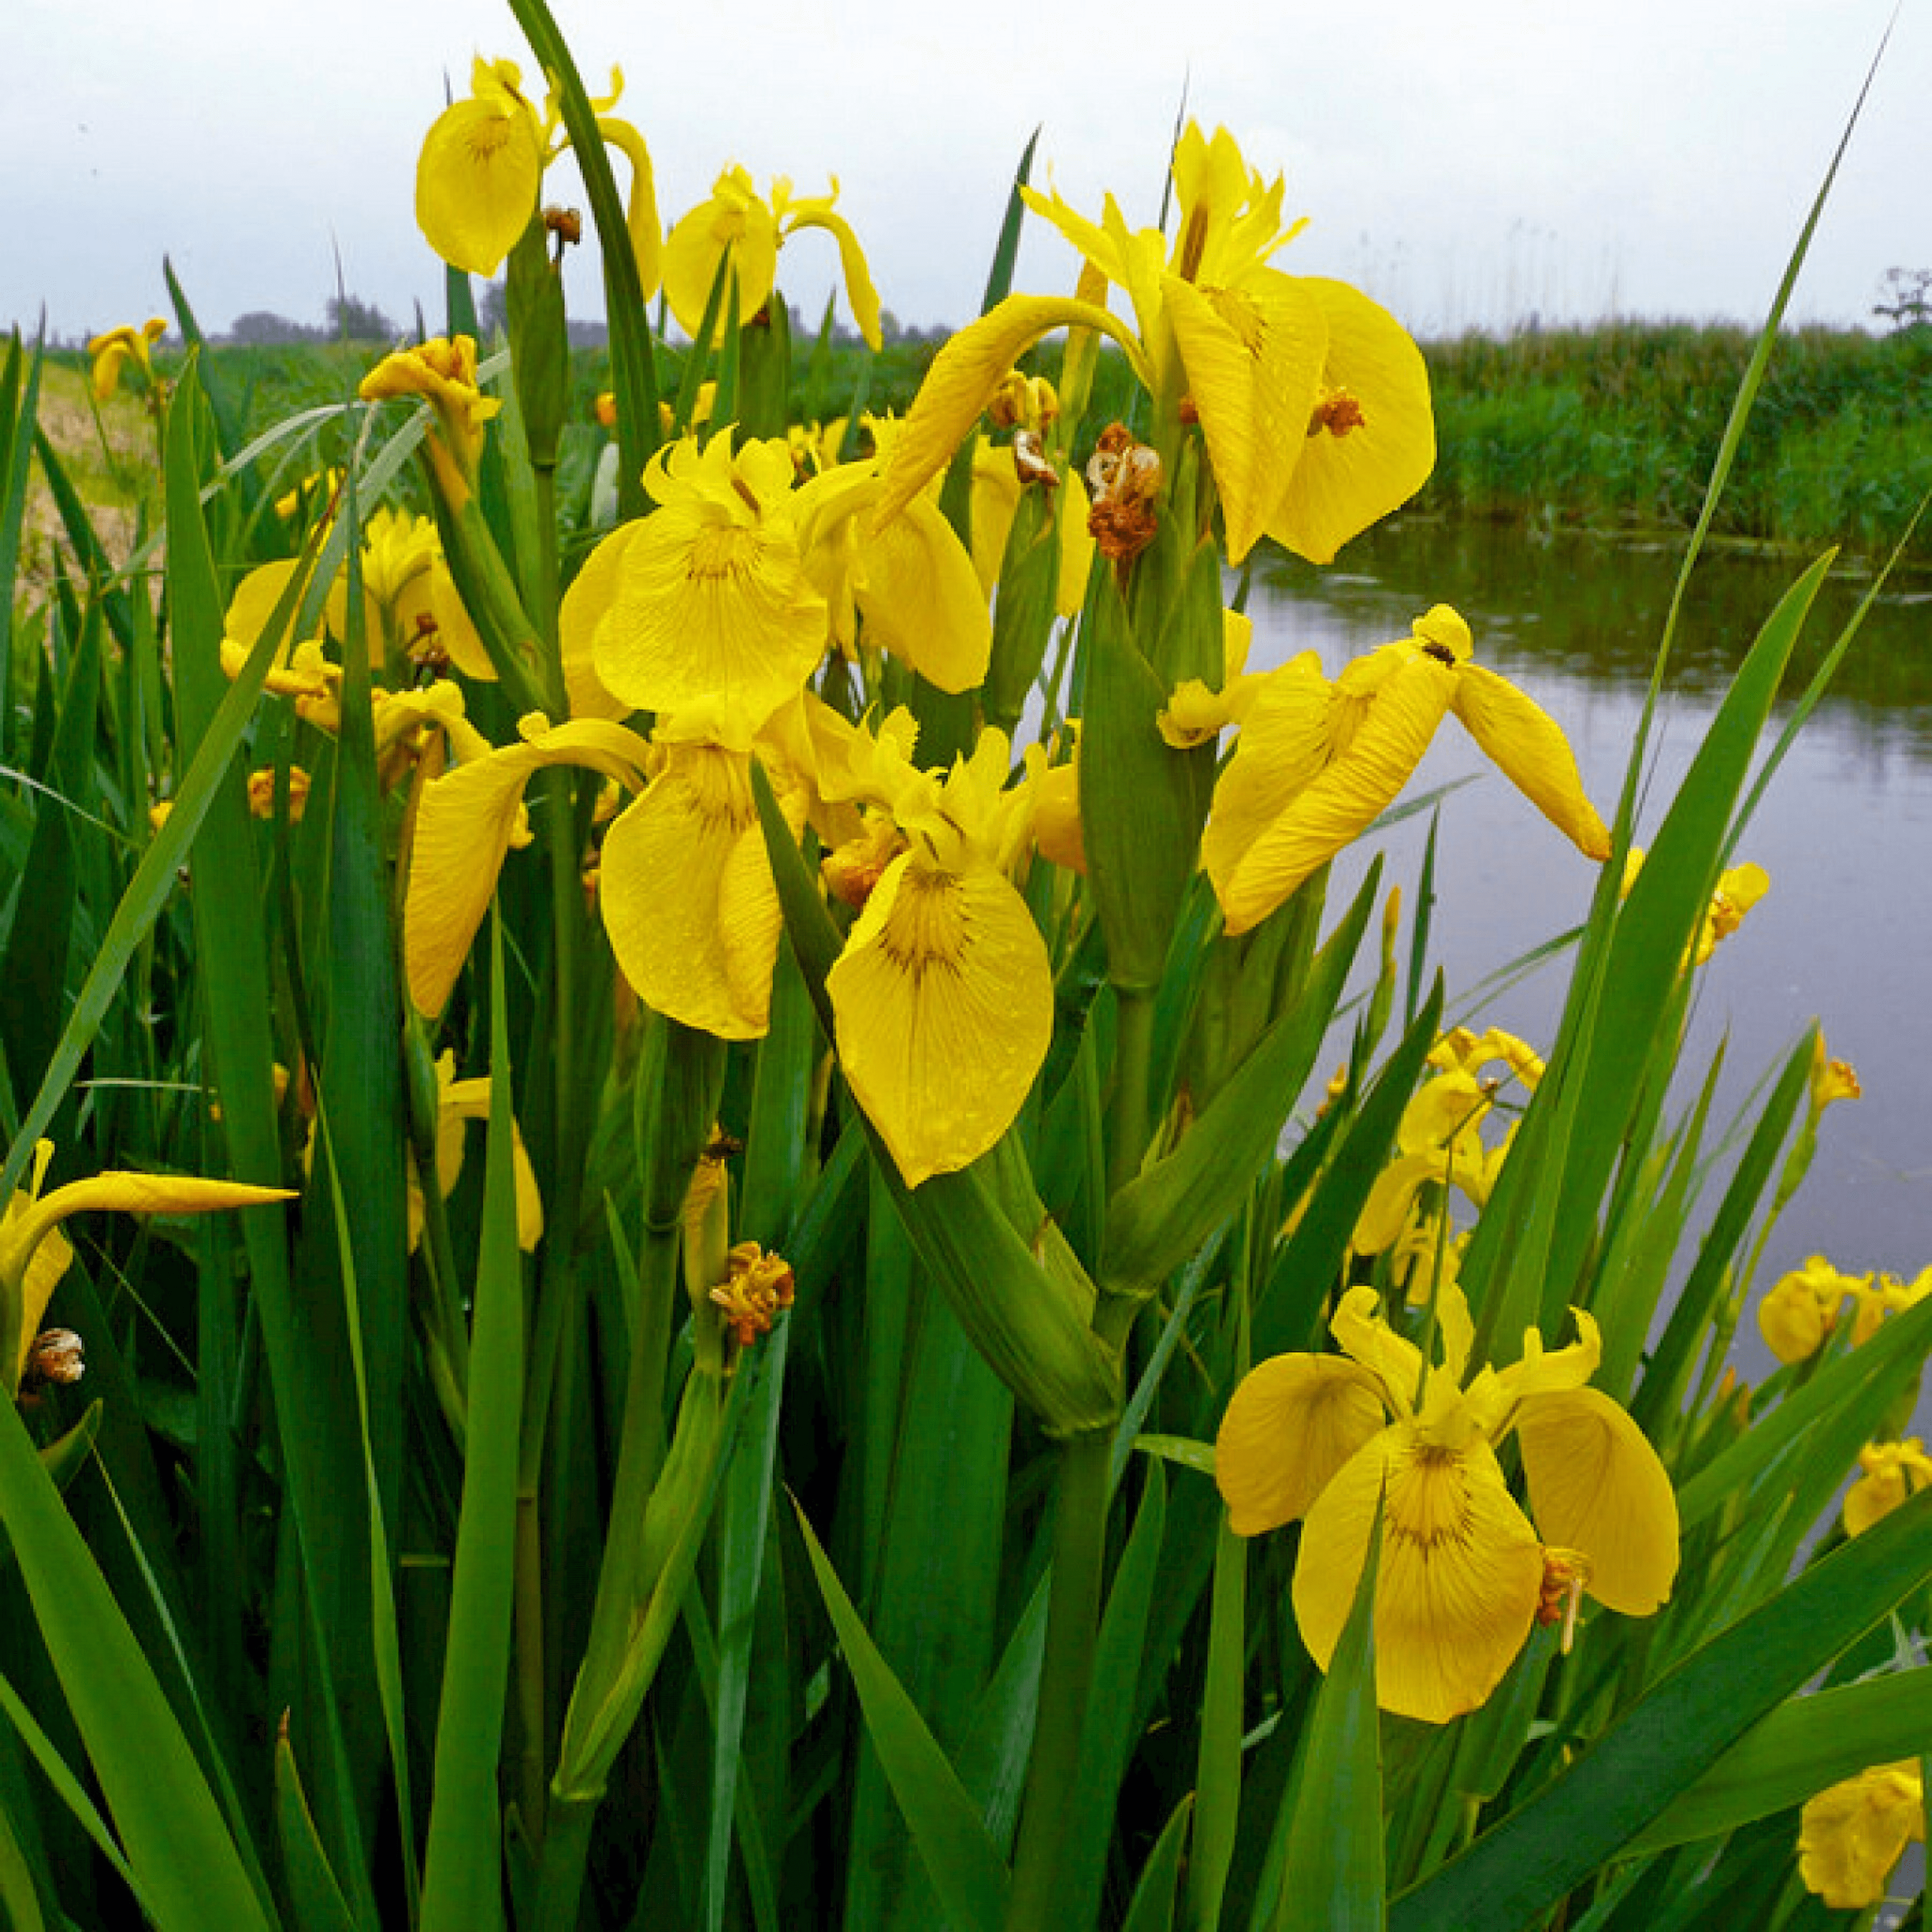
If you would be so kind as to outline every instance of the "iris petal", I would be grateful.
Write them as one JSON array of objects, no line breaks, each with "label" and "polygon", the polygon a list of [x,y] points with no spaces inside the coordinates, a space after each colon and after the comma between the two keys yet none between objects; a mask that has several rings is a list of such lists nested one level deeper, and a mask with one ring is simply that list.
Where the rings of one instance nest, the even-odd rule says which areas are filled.
[{"label": "iris petal", "polygon": [[1460,668],[1453,710],[1489,758],[1533,804],[1588,857],[1601,862],[1611,849],[1609,832],[1584,791],[1575,759],[1560,728],[1533,700],[1486,667],[1466,662]]},{"label": "iris petal", "polygon": [[1589,1560],[1588,1593],[1610,1608],[1628,1615],[1648,1615],[1668,1598],[1678,1562],[1678,1516],[1670,1478],[1636,1424],[1616,1402],[1598,1390],[1582,1387],[1565,1394],[1531,1396],[1522,1403],[1516,1424],[1534,1520],[1546,1541],[1582,1552]]},{"label": "iris petal", "polygon": [[1256,1366],[1238,1387],[1223,1417],[1216,1442],[1216,1474],[1234,1534],[1249,1537],[1304,1516],[1334,1474],[1385,1425],[1385,1413],[1375,1378],[1364,1369],[1339,1357],[1294,1353],[1274,1357]]},{"label": "iris petal", "polygon": [[1292,1594],[1301,1634],[1316,1662],[1325,1670],[1344,1627],[1364,1564],[1378,1501],[1387,1496],[1374,1623],[1378,1702],[1385,1711],[1439,1724],[1481,1705],[1520,1652],[1537,1612],[1544,1573],[1541,1545],[1508,1492],[1492,1450],[1479,1438],[1456,1453],[1423,1443],[1412,1427],[1398,1424],[1375,1438],[1340,1471],[1317,1499],[1304,1524]]},{"label": "iris petal", "polygon": [[947,872],[904,854],[881,878],[828,978],[840,1062],[854,1094],[886,1142],[908,1186],[934,1173],[960,1169],[988,1150],[1007,1130],[1031,1088],[1052,1036],[1052,973],[1042,940],[1022,898],[990,865]]}]

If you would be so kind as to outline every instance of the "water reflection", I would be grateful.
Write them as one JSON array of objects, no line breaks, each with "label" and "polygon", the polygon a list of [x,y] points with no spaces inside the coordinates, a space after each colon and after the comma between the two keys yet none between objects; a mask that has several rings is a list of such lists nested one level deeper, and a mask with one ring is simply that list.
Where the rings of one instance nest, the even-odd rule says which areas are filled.
[{"label": "water reflection", "polygon": [[[1760,1287],[1816,1251],[1848,1270],[1882,1268],[1910,1276],[1932,1258],[1932,596],[1922,580],[1884,595],[1762,802],[1738,852],[1770,872],[1772,892],[1703,973],[1688,1064],[1698,1071],[1727,1042],[1720,1110],[1739,1108],[1816,1014],[1832,1050],[1858,1067],[1866,1098],[1834,1108],[1825,1124],[1815,1167],[1768,1244]],[[1410,524],[1376,532],[1325,572],[1275,556],[1256,570],[1249,607],[1257,622],[1253,668],[1313,647],[1331,673],[1353,654],[1406,633],[1412,618],[1437,600],[1453,603],[1470,620],[1479,657],[1526,688],[1562,722],[1605,817],[1613,809],[1676,573],[1678,551],[1539,538],[1500,526]],[[1432,952],[1446,970],[1453,1009],[1485,979],[1584,916],[1593,870],[1490,766],[1450,720],[1418,775],[1423,786],[1471,779],[1442,806]],[[1731,552],[1712,555],[1693,580],[1668,680],[1661,736],[1638,831],[1647,842],[1748,643],[1802,564]],[[1558,964],[1484,1003],[1483,1016],[1546,1045],[1558,1014],[1568,972]],[[1828,582],[1798,648],[1786,691],[1801,689],[1869,586],[1868,578]],[[1387,836],[1388,876],[1414,890],[1426,822],[1414,819]],[[1337,891],[1352,888],[1365,860],[1338,865]],[[1745,1355],[1748,1374],[1765,1365],[1761,1348]],[[1708,1195],[1693,1235],[1717,1206]]]}]

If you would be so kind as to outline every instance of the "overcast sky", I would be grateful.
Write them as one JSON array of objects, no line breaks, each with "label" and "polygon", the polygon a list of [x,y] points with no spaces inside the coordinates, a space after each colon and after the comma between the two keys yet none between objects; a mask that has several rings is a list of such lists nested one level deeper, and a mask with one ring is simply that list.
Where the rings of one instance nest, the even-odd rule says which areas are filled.
[{"label": "overcast sky", "polygon": [[[1287,208],[1312,220],[1280,266],[1354,280],[1422,332],[1610,315],[1760,319],[1888,19],[1894,0],[1376,0],[1318,8],[1274,0],[738,0],[730,6],[554,0],[593,92],[614,61],[626,69],[626,112],[651,145],[667,224],[733,160],[814,193],[836,174],[886,306],[906,324],[959,323],[975,312],[1011,171],[1030,130],[1067,198],[1094,214],[1110,188],[1137,221],[1154,219],[1167,142],[1184,81],[1194,113],[1233,130],[1252,166],[1287,176]],[[530,62],[506,5],[485,0],[0,0],[10,55],[0,136],[0,319],[76,336],[165,310],[161,256],[170,254],[206,327],[259,308],[316,322],[341,260],[347,288],[406,322],[418,299],[439,320],[440,272],[412,224],[412,170],[422,134],[477,52]],[[1932,266],[1932,0],[1905,0],[1799,293],[1801,318],[1865,320],[1888,267]],[[813,314],[830,280],[830,242],[808,233],[786,252],[780,286]],[[1072,259],[1054,236],[1036,232],[1022,255],[1018,286],[1045,293],[1070,289]],[[595,266],[580,260],[570,286],[574,313],[602,313]],[[572,198],[561,170],[546,198]]]}]

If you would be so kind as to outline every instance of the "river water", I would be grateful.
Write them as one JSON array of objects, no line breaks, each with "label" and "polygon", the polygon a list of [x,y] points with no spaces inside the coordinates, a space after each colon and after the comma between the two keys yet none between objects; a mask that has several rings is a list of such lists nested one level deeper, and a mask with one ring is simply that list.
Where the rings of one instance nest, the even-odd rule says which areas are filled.
[{"label": "river water", "polygon": [[[1770,874],[1771,891],[1702,970],[1686,1063],[1697,1078],[1729,1036],[1716,1120],[1732,1115],[1816,1016],[1832,1052],[1856,1067],[1864,1097],[1830,1109],[1812,1171],[1768,1243],[1757,1288],[1817,1252],[1850,1273],[1884,1269],[1910,1279],[1932,1261],[1932,584],[1922,577],[1880,596],[1828,693],[1772,781],[1738,849]],[[1523,688],[1562,723],[1605,820],[1612,815],[1682,553],[1682,543],[1643,547],[1490,525],[1440,525],[1411,519],[1365,537],[1325,571],[1274,554],[1256,569],[1248,606],[1257,626],[1252,669],[1312,647],[1332,675],[1350,656],[1407,633],[1412,619],[1437,601],[1454,604],[1472,624],[1477,657]],[[1472,1009],[1468,997],[1481,981],[1585,916],[1594,871],[1484,759],[1452,718],[1417,775],[1418,788],[1467,780],[1441,804],[1432,962],[1445,969],[1451,1016],[1501,1024],[1546,1050],[1568,982],[1567,955]],[[1809,560],[1719,552],[1700,562],[1672,653],[1654,770],[1637,823],[1637,843],[1648,844],[1734,669],[1780,595]],[[1849,566],[1833,574],[1814,609],[1786,684],[1794,698],[1870,584]],[[1413,893],[1428,821],[1422,814],[1381,836],[1389,878]],[[1760,1372],[1766,1359],[1748,1321],[1740,1342],[1744,1372]],[[1332,904],[1358,880],[1364,857],[1338,861]],[[1714,1186],[1691,1223],[1692,1242],[1716,1209]],[[1790,712],[1780,702],[1766,745]]]}]

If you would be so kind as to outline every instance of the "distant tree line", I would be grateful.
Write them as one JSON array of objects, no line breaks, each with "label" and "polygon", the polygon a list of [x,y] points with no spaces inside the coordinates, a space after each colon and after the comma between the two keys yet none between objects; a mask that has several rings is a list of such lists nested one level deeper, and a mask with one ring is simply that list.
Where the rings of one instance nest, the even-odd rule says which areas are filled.
[{"label": "distant tree line", "polygon": [[346,340],[359,344],[388,344],[396,340],[404,332],[379,306],[350,294],[329,297],[324,306],[324,322],[320,326],[305,324],[272,310],[251,310],[236,317],[225,340],[242,346],[275,346]]}]

